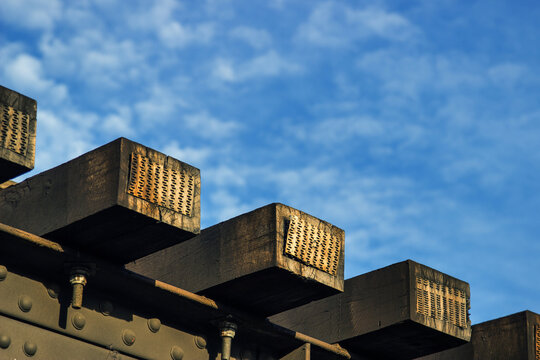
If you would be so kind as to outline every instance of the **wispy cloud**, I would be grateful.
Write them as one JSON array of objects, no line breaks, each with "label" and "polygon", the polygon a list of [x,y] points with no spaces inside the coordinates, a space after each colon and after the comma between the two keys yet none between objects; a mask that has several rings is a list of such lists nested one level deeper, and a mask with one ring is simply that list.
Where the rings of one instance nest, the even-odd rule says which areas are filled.
[{"label": "wispy cloud", "polygon": [[272,50],[242,63],[237,63],[228,59],[220,58],[216,59],[213,69],[213,76],[220,80],[230,82],[238,82],[256,78],[262,78],[293,74],[298,74],[302,72],[302,67],[293,61],[286,59]]},{"label": "wispy cloud", "polygon": [[233,29],[228,33],[231,37],[245,42],[254,48],[258,49],[265,48],[271,45],[272,41],[271,35],[265,30],[258,29],[245,26],[240,26]]},{"label": "wispy cloud", "polygon": [[231,136],[238,132],[242,128],[239,123],[232,121],[224,121],[212,116],[206,112],[199,112],[184,116],[184,122],[188,128],[197,133],[201,138],[218,139]]},{"label": "wispy cloud", "polygon": [[19,53],[12,59],[6,61],[2,70],[3,76],[13,88],[19,89],[19,91],[35,96],[39,95],[41,98],[53,103],[60,103],[66,99],[68,95],[68,90],[66,85],[58,83],[51,79],[44,73],[41,60],[25,53]]},{"label": "wispy cloud", "polygon": [[13,26],[34,29],[50,30],[54,25],[62,16],[62,3],[58,0],[43,1],[37,0],[28,0],[24,1],[14,0],[3,0],[1,4],[0,19],[4,22],[8,23]]},{"label": "wispy cloud", "polygon": [[328,1],[320,4],[311,12],[307,21],[299,26],[296,37],[299,41],[321,46],[335,47],[352,46],[354,42],[374,37],[395,41],[401,41],[410,40],[419,33],[419,30],[404,17],[397,13],[387,11],[381,8],[371,7],[356,9],[340,3]]}]

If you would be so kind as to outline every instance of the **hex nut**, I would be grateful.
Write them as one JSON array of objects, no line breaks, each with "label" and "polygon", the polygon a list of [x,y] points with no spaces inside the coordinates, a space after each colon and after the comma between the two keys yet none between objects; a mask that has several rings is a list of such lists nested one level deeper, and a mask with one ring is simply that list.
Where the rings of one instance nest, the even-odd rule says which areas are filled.
[{"label": "hex nut", "polygon": [[8,335],[2,334],[0,336],[0,348],[5,349],[6,349],[10,346],[11,342],[11,338]]},{"label": "hex nut", "polygon": [[173,346],[170,353],[171,357],[172,360],[180,360],[183,358],[184,354],[184,353],[183,349],[177,346]]},{"label": "hex nut", "polygon": [[37,346],[36,344],[32,342],[26,341],[23,346],[23,352],[29,357],[30,357],[36,354],[37,350]]},{"label": "hex nut", "polygon": [[32,300],[29,296],[25,295],[20,295],[18,301],[18,305],[21,311],[25,312],[29,312],[32,308],[33,302],[32,304]]}]

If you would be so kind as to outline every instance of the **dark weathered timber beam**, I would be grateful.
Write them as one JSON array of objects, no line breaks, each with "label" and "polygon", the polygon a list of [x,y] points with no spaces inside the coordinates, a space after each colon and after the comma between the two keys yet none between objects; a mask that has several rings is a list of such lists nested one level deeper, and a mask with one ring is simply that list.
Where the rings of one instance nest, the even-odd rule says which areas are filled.
[{"label": "dark weathered timber beam", "polygon": [[338,342],[354,353],[361,354],[378,359],[410,359],[460,345],[469,341],[471,329],[468,312],[470,293],[468,284],[462,281],[412,261],[407,260],[345,281],[345,292],[272,316],[270,320],[291,329],[303,332],[331,343]]},{"label": "dark weathered timber beam", "polygon": [[117,263],[125,263],[150,253],[193,237],[200,232],[200,170],[194,167],[137,143],[121,138],[59,166],[36,175],[0,191],[0,222],[10,225],[83,251],[93,253]]},{"label": "dark weathered timber beam", "polygon": [[189,290],[264,315],[270,315],[343,291],[344,250],[344,231],[329,223],[282,204],[274,203],[241,215],[203,230],[200,235],[190,240],[159,251],[126,265],[130,270]]},{"label": "dark weathered timber beam", "polygon": [[36,101],[28,97],[0,85],[0,184],[27,172],[34,169],[36,132],[36,119],[37,105]]},{"label": "dark weathered timber beam", "polygon": [[540,315],[530,311],[524,311],[519,313],[477,324],[472,326],[472,334],[470,343],[456,348],[419,358],[416,360],[479,360],[483,359],[498,360],[518,359],[523,360],[536,360],[540,358]]}]

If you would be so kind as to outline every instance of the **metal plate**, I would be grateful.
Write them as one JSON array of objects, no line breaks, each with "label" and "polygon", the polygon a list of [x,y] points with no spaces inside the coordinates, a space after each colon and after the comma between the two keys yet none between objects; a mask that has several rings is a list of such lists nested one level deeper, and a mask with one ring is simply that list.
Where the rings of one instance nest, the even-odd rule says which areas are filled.
[{"label": "metal plate", "polygon": [[130,174],[128,184],[127,193],[152,203],[169,209],[187,216],[192,216],[194,197],[195,178],[187,173],[169,168],[155,162],[150,161],[150,159],[139,154],[131,153],[131,159]]},{"label": "metal plate", "polygon": [[337,272],[341,249],[341,243],[336,237],[320,228],[301,220],[296,216],[291,216],[286,238],[285,248],[284,253],[306,264],[335,276]]},{"label": "metal plate", "polygon": [[[0,346],[0,359],[52,359],[61,360],[65,359],[76,360],[105,359],[103,360],[136,360],[135,358],[122,354],[115,350],[111,349],[107,349],[49,331],[29,324],[5,317],[0,316],[0,338],[4,339],[3,346]],[[34,355],[29,355],[34,351]]]},{"label": "metal plate", "polygon": [[[41,282],[18,274],[4,267],[4,275],[0,285],[0,316],[5,316],[69,337],[92,344],[140,359],[171,360],[171,352],[174,347],[182,349],[187,359],[200,360],[209,360],[208,350],[197,345],[198,334],[193,334],[164,323],[157,319],[143,314],[134,313],[129,309],[111,300],[104,294],[93,292],[86,289],[81,310],[62,306],[59,299],[71,296],[71,289]],[[59,359],[55,357],[41,357],[36,354],[37,359]],[[125,299],[128,304],[131,299]]]},{"label": "metal plate", "polygon": [[467,299],[464,291],[456,288],[452,288],[424,278],[416,277],[417,313],[436,319],[445,321],[462,328],[468,327],[467,310]]},{"label": "metal plate", "polygon": [[29,127],[30,117],[29,115],[17,110],[12,107],[0,104],[0,147],[7,149],[23,156],[26,156],[29,139]]}]

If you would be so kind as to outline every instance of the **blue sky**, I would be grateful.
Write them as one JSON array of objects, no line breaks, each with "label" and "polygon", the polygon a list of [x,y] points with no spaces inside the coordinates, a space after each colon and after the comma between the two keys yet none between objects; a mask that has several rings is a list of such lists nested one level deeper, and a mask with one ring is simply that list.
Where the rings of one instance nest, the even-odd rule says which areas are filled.
[{"label": "blue sky", "polygon": [[287,0],[261,1],[121,1],[1,0],[0,5],[0,83],[38,100],[37,173],[123,135],[202,169],[202,224],[203,228],[271,202],[281,202],[331,222],[346,231],[346,277],[350,277],[409,258],[471,283],[473,324],[526,309],[540,313],[540,241],[540,151],[540,66],[540,7],[535,1],[299,1]]}]

